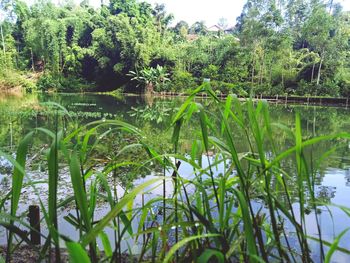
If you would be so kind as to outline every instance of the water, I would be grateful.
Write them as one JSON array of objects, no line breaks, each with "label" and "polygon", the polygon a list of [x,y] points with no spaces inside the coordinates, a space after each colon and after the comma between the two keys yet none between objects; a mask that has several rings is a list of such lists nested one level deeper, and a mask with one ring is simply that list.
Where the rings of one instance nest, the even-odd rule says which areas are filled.
[{"label": "water", "polygon": [[[22,97],[12,96],[0,97],[0,147],[7,152],[13,154],[19,141],[26,133],[34,128],[43,127],[54,129],[54,115],[46,116],[40,113],[41,103],[51,101],[57,102],[66,108],[79,122],[84,123],[102,118],[107,119],[120,119],[131,123],[137,126],[152,138],[149,142],[161,148],[168,149],[171,136],[171,131],[165,128],[171,123],[171,115],[181,103],[180,99],[168,100],[135,96],[127,96],[120,99],[108,95],[78,94],[35,94]],[[333,147],[337,147],[331,155],[323,160],[318,170],[317,177],[318,184],[316,190],[318,197],[326,202],[330,202],[338,205],[349,206],[350,186],[350,144],[345,140],[332,140],[332,141],[316,145],[307,150],[307,154],[317,160],[327,151]],[[349,110],[344,108],[312,106],[282,105],[270,104],[270,114],[273,122],[294,128],[295,113],[300,111],[304,139],[322,135],[350,131],[350,119]],[[324,239],[330,241],[350,224],[350,219],[338,207],[331,207],[331,215],[326,209],[321,208],[320,220]],[[0,194],[4,193],[9,189],[10,181],[9,171],[11,167],[5,159],[0,159]],[[190,153],[190,142],[193,136],[196,136],[196,120],[183,133],[184,140],[181,150]],[[70,210],[64,209],[61,214],[60,229],[64,235],[69,235],[74,239],[79,237],[72,226],[62,219]],[[292,146],[295,142],[286,136],[282,131],[275,138],[276,142],[282,150]],[[71,190],[67,192],[65,185],[69,179],[64,168],[61,173],[59,200],[72,193]],[[36,195],[28,188],[24,192],[25,201],[21,202],[20,211],[24,211],[30,202],[36,203]],[[40,162],[33,165],[32,179],[46,178],[46,172],[41,170]],[[310,213],[307,217],[308,230],[310,234],[318,234],[313,213]],[[191,176],[192,168],[185,163],[180,166],[180,174],[184,176]],[[350,233],[346,233],[339,245],[350,250]],[[240,142],[240,134],[235,134],[237,148],[241,151],[246,150],[246,142]],[[346,256],[338,251],[334,257],[334,262],[344,262]],[[97,217],[102,216],[109,207],[101,205]],[[47,192],[46,184],[37,185],[39,193]],[[154,189],[147,198],[157,195],[161,195],[161,189]],[[0,243],[6,243],[4,231],[0,232]],[[40,145],[38,152],[45,149],[47,145],[44,140]],[[154,175],[141,179],[137,179],[136,184],[148,179]],[[141,202],[139,197],[135,202],[139,206]],[[123,187],[117,191],[123,194]],[[166,188],[171,192],[171,184]],[[203,163],[208,159],[203,156]],[[61,124],[69,127],[68,123]],[[220,173],[220,166],[216,172]],[[169,176],[171,171],[166,172]]]}]

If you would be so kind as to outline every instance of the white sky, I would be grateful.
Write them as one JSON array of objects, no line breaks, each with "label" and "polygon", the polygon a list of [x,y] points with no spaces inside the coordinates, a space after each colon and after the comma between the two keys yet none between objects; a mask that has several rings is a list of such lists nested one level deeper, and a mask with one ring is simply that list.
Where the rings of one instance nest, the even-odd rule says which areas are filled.
[{"label": "white sky", "polygon": [[205,21],[207,26],[211,26],[218,23],[220,18],[226,18],[229,25],[235,25],[237,17],[241,14],[245,1],[246,0],[214,0],[216,1],[208,0],[145,0],[148,2],[153,4],[156,3],[163,3],[166,5],[166,9],[169,13],[173,13],[175,17],[175,22],[182,20],[184,20],[190,24],[190,25],[197,21]]},{"label": "white sky", "polygon": [[[236,19],[241,13],[243,7],[246,0],[178,0],[143,0],[152,4],[159,3],[165,3],[167,12],[174,14],[175,18],[174,23],[175,23],[181,20],[184,20],[190,24],[190,25],[197,21],[205,21],[207,26],[211,26],[218,23],[220,18],[226,18],[230,26],[235,25]],[[334,0],[334,2],[340,2],[343,6],[344,10],[350,11],[350,0]],[[99,6],[101,1],[102,0],[88,0],[92,6]],[[23,0],[28,3],[32,3],[36,0]],[[60,0],[51,0],[54,2],[60,2]],[[82,0],[72,0],[78,3]],[[104,0],[105,3],[109,0]]]},{"label": "white sky", "polygon": [[[241,13],[246,0],[179,0],[145,0],[145,1],[153,4],[156,3],[165,3],[167,12],[174,14],[175,18],[175,23],[183,19],[191,25],[193,22],[204,20],[207,26],[211,26],[218,23],[220,18],[226,18],[230,26],[236,25],[236,19]],[[350,10],[350,0],[336,0],[333,2],[338,2],[342,4],[344,10]],[[94,1],[96,0],[89,0]]]}]

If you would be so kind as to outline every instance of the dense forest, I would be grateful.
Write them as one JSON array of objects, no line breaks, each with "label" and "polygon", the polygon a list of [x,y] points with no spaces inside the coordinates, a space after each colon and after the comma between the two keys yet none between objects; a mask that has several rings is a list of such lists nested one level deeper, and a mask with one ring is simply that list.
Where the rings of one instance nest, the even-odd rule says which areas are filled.
[{"label": "dense forest", "polygon": [[272,95],[285,94],[329,96],[350,96],[350,13],[342,11],[341,5],[322,0],[248,0],[244,7],[233,28],[228,28],[226,20],[219,21],[216,32],[210,31],[202,21],[189,25],[184,21],[173,24],[174,17],[166,11],[166,7],[160,3],[154,6],[147,3],[134,0],[113,0],[97,9],[91,8],[86,0],[77,5],[68,0],[57,6],[48,0],[40,0],[29,6],[25,2],[18,0],[1,0],[2,17],[1,29],[0,80],[3,86],[20,84],[29,90],[84,91],[108,91],[117,89],[129,92],[141,92],[147,89],[151,91],[185,91],[193,89],[205,79],[210,79],[212,87],[216,92],[241,94],[239,95],[260,94]]}]

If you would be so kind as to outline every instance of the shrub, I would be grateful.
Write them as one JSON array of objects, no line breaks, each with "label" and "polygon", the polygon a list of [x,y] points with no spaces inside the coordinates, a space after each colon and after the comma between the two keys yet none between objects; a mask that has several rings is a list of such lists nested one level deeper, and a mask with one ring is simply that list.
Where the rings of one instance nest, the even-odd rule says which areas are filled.
[{"label": "shrub", "polygon": [[37,83],[37,86],[39,90],[44,92],[47,91],[51,90],[65,92],[80,92],[90,90],[94,88],[94,84],[89,84],[81,79],[79,78],[68,76],[66,77],[59,75],[48,73],[44,73],[39,79]]},{"label": "shrub", "polygon": [[192,74],[184,70],[176,69],[173,73],[172,77],[171,78],[171,82],[169,83],[170,87],[169,86],[170,89],[175,91],[179,91],[187,89],[193,89],[197,86],[196,79],[194,78]]},{"label": "shrub", "polygon": [[37,86],[40,91],[56,90],[56,91],[61,89],[61,85],[58,76],[50,74],[51,73],[44,73],[39,79],[37,83]]},{"label": "shrub", "polygon": [[212,88],[216,93],[231,94],[236,94],[240,96],[247,96],[248,94],[243,88],[240,84],[226,83],[228,82],[219,81],[215,81],[215,80],[210,82]]},{"label": "shrub", "polygon": [[325,96],[338,97],[339,95],[339,88],[338,84],[334,81],[328,80],[321,84],[317,85],[315,81],[311,82],[307,82],[303,80],[302,80],[298,82],[298,87],[296,90],[296,94],[302,96],[310,95],[313,96]]},{"label": "shrub", "polygon": [[208,78],[212,80],[217,80],[219,77],[219,70],[218,66],[214,65],[210,64],[212,65],[210,65],[202,70],[202,77],[204,78]]}]

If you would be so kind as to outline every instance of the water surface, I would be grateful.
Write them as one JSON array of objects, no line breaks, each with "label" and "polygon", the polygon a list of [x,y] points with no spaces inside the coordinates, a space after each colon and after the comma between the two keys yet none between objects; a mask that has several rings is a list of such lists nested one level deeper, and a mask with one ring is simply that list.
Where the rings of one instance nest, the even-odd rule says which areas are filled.
[{"label": "water surface", "polygon": [[[138,96],[126,96],[121,98],[105,95],[83,94],[31,94],[33,95],[0,97],[0,147],[8,153],[14,153],[16,146],[21,138],[33,128],[42,127],[54,129],[55,115],[46,116],[40,113],[41,103],[52,101],[58,103],[67,109],[72,114],[74,119],[81,123],[86,123],[93,120],[104,119],[119,119],[133,124],[143,130],[156,134],[154,141],[155,145],[170,142],[171,132],[167,127],[171,124],[171,115],[181,103],[181,99],[172,99],[150,98]],[[336,147],[333,154],[323,160],[317,172],[317,180],[318,184],[316,190],[318,197],[326,202],[334,203],[338,205],[349,206],[350,194],[350,144],[345,140],[335,140],[316,145],[307,150],[307,154],[317,160],[332,147]],[[269,106],[271,118],[274,123],[281,124],[293,129],[295,121],[295,113],[300,112],[304,139],[312,138],[316,136],[350,131],[350,119],[349,110],[344,108],[294,105],[278,105],[272,104]],[[330,214],[326,208],[321,208],[320,220],[322,228],[323,238],[330,241],[350,224],[350,219],[338,208],[333,207]],[[0,159],[0,188],[2,194],[7,191],[9,186],[11,167],[5,160]],[[276,143],[283,149],[293,146],[294,141],[287,137],[282,132],[275,137]],[[307,216],[308,233],[317,235],[317,230],[313,213]],[[71,235],[74,239],[73,227],[62,220],[60,224],[61,234]],[[190,142],[195,133],[197,123],[193,121],[192,127],[187,127],[184,135]],[[184,176],[191,176],[192,168],[184,163],[180,168],[180,174]],[[242,141],[239,134],[234,135],[238,148],[243,152],[246,148],[246,142]],[[350,249],[350,232],[340,241],[340,246]],[[347,257],[338,251],[334,258],[335,262],[344,262]],[[5,244],[5,236],[4,231],[0,231],[0,242]],[[36,193],[25,193],[28,198],[34,197]],[[184,139],[183,151],[189,151]],[[161,191],[154,190],[153,195],[161,194]],[[105,211],[105,207],[101,206],[101,216]],[[62,195],[67,194],[64,189],[60,189]],[[33,173],[33,177],[40,176],[40,173]],[[26,210],[25,202],[20,210]],[[45,191],[46,186],[42,185],[41,191]],[[203,155],[203,163],[208,159]],[[61,218],[68,212],[63,211]],[[216,172],[220,174],[220,166]],[[167,189],[171,192],[171,184]],[[140,199],[135,202],[140,204]],[[208,104],[205,100],[201,102]],[[170,175],[170,171],[166,173]]]}]

